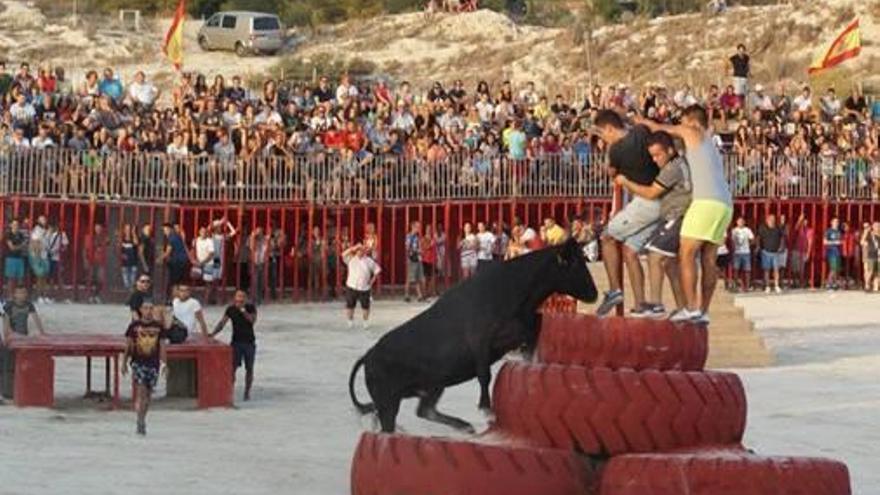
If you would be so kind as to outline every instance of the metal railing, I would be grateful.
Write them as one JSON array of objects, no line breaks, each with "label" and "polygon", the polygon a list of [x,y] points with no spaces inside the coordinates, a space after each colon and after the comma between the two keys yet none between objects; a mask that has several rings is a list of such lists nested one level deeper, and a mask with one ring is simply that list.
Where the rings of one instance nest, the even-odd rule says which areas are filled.
[{"label": "metal railing", "polygon": [[[602,155],[555,154],[521,160],[465,152],[434,161],[398,156],[324,152],[307,155],[238,157],[198,156],[176,156],[164,153],[127,153],[50,148],[41,150],[25,149],[0,152],[0,194],[78,199],[123,200],[150,202],[340,203],[361,202],[409,202],[509,198],[608,198],[612,191]],[[877,199],[880,188],[880,164],[862,160],[819,157],[747,156],[725,155],[726,175],[736,198],[790,198]]]}]

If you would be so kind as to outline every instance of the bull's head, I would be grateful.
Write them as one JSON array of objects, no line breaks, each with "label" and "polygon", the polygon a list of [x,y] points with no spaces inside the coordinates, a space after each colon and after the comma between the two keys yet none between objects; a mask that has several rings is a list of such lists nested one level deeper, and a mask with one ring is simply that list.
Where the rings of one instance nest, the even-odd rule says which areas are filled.
[{"label": "bull's head", "polygon": [[587,260],[583,251],[583,244],[571,238],[563,244],[552,248],[557,251],[551,269],[555,292],[568,295],[587,303],[595,302],[598,297],[597,288],[587,267]]}]

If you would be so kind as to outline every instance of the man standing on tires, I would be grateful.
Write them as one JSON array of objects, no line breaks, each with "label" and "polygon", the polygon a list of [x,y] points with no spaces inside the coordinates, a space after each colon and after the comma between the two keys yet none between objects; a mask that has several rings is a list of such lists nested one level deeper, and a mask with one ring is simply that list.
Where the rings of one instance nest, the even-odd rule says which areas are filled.
[{"label": "man standing on tires", "polygon": [[645,246],[648,253],[649,279],[649,297],[642,310],[633,315],[654,318],[663,318],[667,313],[662,301],[662,290],[664,274],[668,276],[676,304],[676,310],[684,309],[686,302],[681,288],[678,257],[680,242],[680,232],[684,215],[691,201],[691,187],[689,167],[685,159],[677,154],[672,137],[667,133],[661,131],[650,135],[648,139],[648,150],[655,163],[661,168],[652,185],[644,186],[630,181],[623,175],[619,173],[614,182],[637,196],[660,200],[660,216],[663,223],[653,233]]},{"label": "man standing on tires", "polygon": [[[601,246],[604,264],[609,280],[609,289],[596,313],[600,317],[605,316],[624,301],[622,287],[621,258],[625,264],[633,290],[635,302],[633,313],[643,316],[645,300],[644,273],[638,255],[655,229],[660,218],[660,201],[640,196],[637,191],[628,203],[612,217],[601,237]],[[648,138],[651,133],[645,126],[637,125],[627,129],[620,115],[611,110],[601,110],[593,121],[601,138],[608,146],[609,172],[612,177],[622,175],[632,184],[648,187],[654,183],[659,170],[648,151]]]},{"label": "man standing on tires", "polygon": [[[664,125],[640,118],[636,122],[645,124],[653,130],[662,130],[682,139],[685,145],[686,153],[685,157],[690,167],[692,182],[693,199],[686,212],[682,223],[680,257],[682,286],[687,302],[687,308],[671,316],[669,320],[680,322],[688,321],[703,324],[709,324],[708,311],[716,288],[718,275],[716,263],[718,247],[724,242],[726,232],[732,218],[733,206],[732,195],[725,175],[722,156],[714,142],[705,108],[699,105],[692,105],[683,111],[680,125]],[[701,292],[698,297],[698,263],[702,267]]]}]

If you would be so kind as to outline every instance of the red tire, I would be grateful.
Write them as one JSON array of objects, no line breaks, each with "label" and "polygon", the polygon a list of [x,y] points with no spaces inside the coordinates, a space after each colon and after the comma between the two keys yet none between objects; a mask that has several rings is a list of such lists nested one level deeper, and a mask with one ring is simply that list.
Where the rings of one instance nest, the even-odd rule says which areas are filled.
[{"label": "red tire", "polygon": [[691,447],[734,444],[741,442],[746,420],[746,401],[744,389],[736,374],[721,372],[700,372],[611,370],[604,368],[589,369],[584,367],[509,362],[504,365],[497,378],[494,389],[496,429],[523,439],[537,446],[579,451],[588,454],[613,455],[627,453],[656,452]]},{"label": "red tire", "polygon": [[366,432],[362,435],[353,459],[351,477],[351,494],[356,495],[583,495],[594,494],[598,484],[598,477],[585,461],[575,453],[557,450],[505,445],[492,445],[448,439],[419,437],[396,434],[378,434]]},{"label": "red tire", "polygon": [[847,495],[851,494],[848,468],[840,462],[817,458],[789,457],[763,457],[736,450],[667,454],[648,454],[626,455],[612,458],[603,472],[600,495]]},{"label": "red tire", "polygon": [[539,309],[539,312],[544,313],[576,313],[577,309],[577,300],[573,297],[562,294],[553,294],[546,299]]},{"label": "red tire", "polygon": [[629,319],[617,317],[599,318],[592,315],[556,313],[545,313],[542,317],[537,356],[541,362],[595,367],[668,370],[698,371],[703,369],[708,355],[708,338],[706,328],[696,325],[676,325],[667,320]]}]

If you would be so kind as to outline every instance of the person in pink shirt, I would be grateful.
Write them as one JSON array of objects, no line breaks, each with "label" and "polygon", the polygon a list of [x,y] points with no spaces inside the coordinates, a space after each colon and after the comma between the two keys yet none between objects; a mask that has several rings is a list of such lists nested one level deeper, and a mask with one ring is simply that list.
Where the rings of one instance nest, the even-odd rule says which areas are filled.
[{"label": "person in pink shirt", "polygon": [[805,215],[801,214],[798,218],[792,233],[791,267],[792,273],[792,281],[795,286],[799,288],[807,288],[809,284],[808,278],[810,274],[810,269],[809,264],[812,259],[814,244],[815,231],[810,225]]}]

